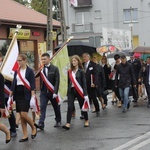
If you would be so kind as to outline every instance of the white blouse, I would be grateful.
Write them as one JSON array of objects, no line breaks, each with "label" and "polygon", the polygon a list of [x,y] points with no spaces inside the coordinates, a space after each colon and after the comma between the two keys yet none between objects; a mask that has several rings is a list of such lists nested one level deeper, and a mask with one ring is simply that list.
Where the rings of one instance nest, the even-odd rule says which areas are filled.
[{"label": "white blouse", "polygon": [[[26,69],[20,69],[20,73],[23,79],[24,78],[25,78]],[[24,85],[20,78],[19,79],[18,73],[16,77],[17,81],[17,85]]]}]

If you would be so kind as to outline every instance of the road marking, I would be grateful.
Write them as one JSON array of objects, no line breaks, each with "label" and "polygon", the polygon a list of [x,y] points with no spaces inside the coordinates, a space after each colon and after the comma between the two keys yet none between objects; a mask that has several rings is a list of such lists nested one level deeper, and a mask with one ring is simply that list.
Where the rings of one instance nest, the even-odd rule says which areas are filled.
[{"label": "road marking", "polygon": [[150,143],[150,139],[148,139],[144,141],[129,149],[130,150],[137,150],[142,147]]},{"label": "road marking", "polygon": [[114,150],[121,150],[130,146],[133,144],[134,144],[139,141],[143,139],[148,137],[149,135],[150,137],[150,132],[148,132],[144,134],[126,143],[118,147],[113,149]]}]

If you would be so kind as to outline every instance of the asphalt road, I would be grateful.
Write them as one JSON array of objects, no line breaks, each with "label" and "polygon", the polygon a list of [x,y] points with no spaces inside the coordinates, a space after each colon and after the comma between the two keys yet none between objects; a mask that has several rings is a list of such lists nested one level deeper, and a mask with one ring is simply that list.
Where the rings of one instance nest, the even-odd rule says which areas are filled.
[{"label": "asphalt road", "polygon": [[[131,103],[131,107],[126,113],[122,113],[122,109],[117,107],[116,105],[111,105],[111,95],[109,95],[109,102],[107,107],[105,110],[101,110],[100,117],[96,117],[96,114],[89,112],[90,126],[89,128],[83,128],[84,121],[79,119],[80,115],[80,112],[77,101],[75,103],[77,111],[76,116],[71,123],[71,127],[69,131],[65,131],[64,129],[60,128],[55,128],[53,127],[55,123],[54,117],[54,113],[51,105],[48,105],[47,110],[46,126],[44,131],[38,130],[37,136],[33,141],[30,137],[30,128],[28,128],[29,138],[29,142],[19,143],[19,139],[22,137],[21,128],[20,126],[17,132],[18,133],[17,137],[13,138],[9,144],[5,144],[5,137],[4,133],[0,132],[0,150],[123,150],[150,150],[150,110],[146,106],[146,100],[140,99],[137,105]],[[62,125],[65,125],[66,121],[66,116],[67,104],[66,102],[61,105],[62,117]],[[0,120],[5,123],[9,127],[7,119]]]}]

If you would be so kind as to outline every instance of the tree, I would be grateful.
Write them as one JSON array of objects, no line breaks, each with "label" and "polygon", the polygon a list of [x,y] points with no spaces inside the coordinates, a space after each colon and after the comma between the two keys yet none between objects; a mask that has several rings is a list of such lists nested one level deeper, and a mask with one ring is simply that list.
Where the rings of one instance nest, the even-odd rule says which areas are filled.
[{"label": "tree", "polygon": [[26,6],[29,5],[28,0],[13,0],[21,4]]},{"label": "tree", "polygon": [[[43,14],[47,15],[47,0],[32,0],[31,3],[31,7],[35,10]],[[58,10],[57,12],[58,9],[57,0],[53,0],[53,18],[56,19],[57,19],[57,14]]]}]

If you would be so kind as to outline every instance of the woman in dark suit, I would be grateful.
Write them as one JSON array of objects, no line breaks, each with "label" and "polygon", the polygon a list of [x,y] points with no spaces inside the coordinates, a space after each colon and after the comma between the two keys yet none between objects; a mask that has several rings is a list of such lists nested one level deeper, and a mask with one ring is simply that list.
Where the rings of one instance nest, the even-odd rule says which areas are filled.
[{"label": "woman in dark suit", "polygon": [[[5,112],[5,102],[4,87],[4,78],[0,72],[0,112],[2,116]],[[6,135],[6,142],[5,140],[6,143],[10,142],[11,138],[10,136],[10,132],[4,124],[0,123],[0,130],[4,132]]]},{"label": "woman in dark suit", "polygon": [[[27,58],[25,54],[20,54],[17,61],[18,61],[20,68],[15,72],[13,81],[12,86],[12,91],[10,95],[10,96],[13,95],[13,97],[16,102],[16,111],[19,112],[21,119],[21,124],[23,133],[23,137],[19,140],[19,142],[23,142],[28,141],[27,124],[27,122],[30,126],[32,130],[31,138],[34,139],[36,136],[37,130],[36,132],[36,127],[35,127],[33,122],[31,118],[28,116],[28,112],[30,107],[30,100],[32,96],[35,96],[35,82],[34,73],[32,69],[27,66]],[[25,83],[22,82],[26,80],[30,85],[30,90],[26,87]],[[21,78],[22,76],[23,80]]]},{"label": "woman in dark suit", "polygon": [[[105,56],[104,55],[101,59],[102,66],[104,71],[105,77],[106,85],[104,89],[105,90],[111,89],[110,88],[110,81],[109,77],[111,72],[111,68],[107,61],[107,57]],[[103,94],[103,96],[105,107],[107,105],[107,101],[108,101],[107,97],[108,96]]]},{"label": "woman in dark suit", "polygon": [[[84,103],[84,99],[89,98],[88,97],[87,94],[87,88],[86,84],[85,73],[83,69],[82,62],[81,64],[81,60],[78,55],[73,55],[71,58],[71,68],[68,72],[68,89],[67,93],[68,99],[68,104],[67,117],[67,121],[66,125],[62,126],[64,129],[68,130],[70,129],[70,125],[72,114],[74,103],[75,98],[77,98],[80,106],[80,110],[81,109]],[[71,77],[72,75],[76,80],[83,90],[83,92],[84,98],[82,97],[81,96],[77,90],[75,85],[74,85],[72,80]],[[83,115],[85,120],[84,127],[88,127],[89,126],[88,115],[87,111],[82,112]]]}]

